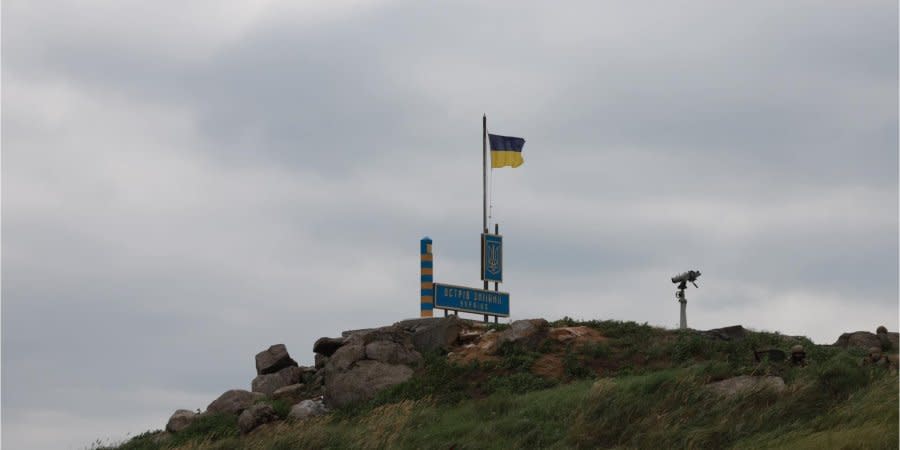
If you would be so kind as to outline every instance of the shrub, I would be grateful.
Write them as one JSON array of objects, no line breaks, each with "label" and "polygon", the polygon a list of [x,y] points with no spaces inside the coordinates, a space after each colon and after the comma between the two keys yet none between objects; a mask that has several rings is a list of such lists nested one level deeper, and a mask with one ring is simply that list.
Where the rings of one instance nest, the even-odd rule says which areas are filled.
[{"label": "shrub", "polygon": [[856,359],[846,353],[842,353],[833,357],[820,366],[817,373],[819,385],[825,390],[834,395],[846,395],[868,384],[869,378],[865,370],[861,367]]}]

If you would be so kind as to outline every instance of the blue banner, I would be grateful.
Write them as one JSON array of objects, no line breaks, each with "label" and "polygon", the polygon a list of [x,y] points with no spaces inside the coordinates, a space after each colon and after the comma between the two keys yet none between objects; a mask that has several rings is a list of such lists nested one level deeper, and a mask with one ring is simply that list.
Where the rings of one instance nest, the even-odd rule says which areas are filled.
[{"label": "blue banner", "polygon": [[434,283],[434,307],[438,308],[505,317],[509,317],[510,305],[510,297],[508,293],[471,288],[438,283]]},{"label": "blue banner", "polygon": [[503,282],[503,276],[502,236],[494,234],[482,234],[482,270],[481,279],[485,281],[496,282]]}]

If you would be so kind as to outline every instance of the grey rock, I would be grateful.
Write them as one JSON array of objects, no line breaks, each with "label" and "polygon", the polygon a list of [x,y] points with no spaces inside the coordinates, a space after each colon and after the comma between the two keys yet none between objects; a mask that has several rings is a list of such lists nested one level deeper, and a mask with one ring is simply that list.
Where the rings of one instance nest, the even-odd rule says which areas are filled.
[{"label": "grey rock", "polygon": [[282,369],[291,366],[297,366],[297,363],[289,355],[284,344],[276,344],[261,352],[256,355],[255,359],[257,375],[268,374],[277,372]]},{"label": "grey rock", "polygon": [[511,323],[508,329],[501,332],[497,340],[497,348],[499,349],[503,344],[508,343],[532,350],[537,349],[541,342],[548,336],[549,324],[545,319],[528,319],[515,321]]},{"label": "grey rock", "polygon": [[322,354],[316,353],[315,356],[315,368],[319,369],[324,368],[326,364],[329,359],[329,357]]},{"label": "grey rock", "polygon": [[434,351],[441,349],[448,350],[457,342],[464,325],[456,315],[443,318],[427,318],[404,320],[394,325],[412,333],[412,342],[414,347],[418,352],[423,353]]},{"label": "grey rock", "polygon": [[848,348],[855,347],[867,350],[872,347],[881,347],[881,341],[878,336],[870,332],[864,331],[856,331],[858,332],[843,333],[833,345],[843,348]]},{"label": "grey rock", "polygon": [[388,387],[407,381],[413,375],[413,371],[410,367],[403,365],[396,365],[370,360],[360,360],[352,368],[344,372],[337,372],[328,374],[325,379],[325,403],[331,407],[338,407],[370,399],[374,397],[376,393]]},{"label": "grey rock", "polygon": [[301,382],[305,372],[304,368],[296,366],[288,366],[275,373],[258,375],[251,383],[251,391],[261,393],[267,396],[271,396],[278,389],[283,387]]},{"label": "grey rock", "polygon": [[407,346],[412,346],[412,333],[394,325],[365,330],[362,330],[353,334],[347,338],[347,344],[358,343],[366,344],[377,341],[388,341],[393,342]]},{"label": "grey rock", "polygon": [[252,405],[241,413],[238,419],[238,427],[242,433],[248,433],[260,425],[278,420],[278,417],[274,409],[271,405],[265,403]]},{"label": "grey rock", "polygon": [[711,339],[717,339],[726,341],[739,340],[746,338],[746,331],[740,324],[732,326],[708,330],[700,333]]},{"label": "grey rock", "polygon": [[786,390],[786,386],[782,378],[775,376],[754,376],[744,375],[708,384],[707,387],[710,391],[718,395],[729,397],[742,394],[751,394],[765,390],[769,390],[776,393],[782,393]]},{"label": "grey rock", "polygon": [[370,343],[365,346],[365,355],[367,359],[374,360],[390,364],[419,365],[423,360],[422,356],[414,350],[392,341],[376,341]]},{"label": "grey rock", "polygon": [[345,338],[339,338],[321,337],[314,343],[313,350],[316,355],[322,355],[326,357],[330,356],[336,352],[345,342]]},{"label": "grey rock", "polygon": [[259,400],[265,398],[264,394],[235,389],[227,391],[211,403],[207,408],[207,412],[214,413],[226,413],[239,414]]},{"label": "grey rock", "polygon": [[305,384],[298,383],[287,386],[285,386],[274,391],[272,398],[276,400],[283,400],[291,404],[296,403],[306,398],[308,394],[308,390]]},{"label": "grey rock", "polygon": [[374,330],[374,328],[365,328],[367,329],[347,330],[342,332],[342,337],[344,338],[348,338],[354,335],[366,333]]},{"label": "grey rock", "polygon": [[288,417],[292,419],[299,420],[322,415],[327,413],[327,409],[321,400],[304,400],[292,406]]},{"label": "grey rock", "polygon": [[365,358],[365,346],[361,343],[350,343],[337,350],[329,359],[325,367],[326,373],[337,371],[341,371],[349,369],[354,363]]},{"label": "grey rock", "polygon": [[165,428],[166,432],[174,433],[178,432],[186,428],[190,425],[197,419],[201,417],[203,413],[199,413],[189,410],[180,409],[175,411],[168,421]]}]

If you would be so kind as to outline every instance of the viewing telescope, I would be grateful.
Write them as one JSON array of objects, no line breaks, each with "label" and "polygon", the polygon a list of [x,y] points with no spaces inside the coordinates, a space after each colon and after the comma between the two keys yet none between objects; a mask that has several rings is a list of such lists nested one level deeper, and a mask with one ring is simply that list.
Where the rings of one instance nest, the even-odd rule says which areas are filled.
[{"label": "viewing telescope", "polygon": [[687,329],[686,306],[687,301],[685,296],[685,292],[688,282],[692,283],[697,288],[696,280],[701,276],[701,272],[696,270],[691,270],[675,276],[671,278],[671,283],[678,283],[677,287],[676,298],[680,304],[680,329]]},{"label": "viewing telescope", "polygon": [[685,282],[691,282],[695,287],[699,288],[696,283],[697,278],[701,276],[701,271],[691,270],[686,272],[682,273],[671,278],[672,283],[679,283],[683,286],[678,286],[682,289],[686,286]]}]

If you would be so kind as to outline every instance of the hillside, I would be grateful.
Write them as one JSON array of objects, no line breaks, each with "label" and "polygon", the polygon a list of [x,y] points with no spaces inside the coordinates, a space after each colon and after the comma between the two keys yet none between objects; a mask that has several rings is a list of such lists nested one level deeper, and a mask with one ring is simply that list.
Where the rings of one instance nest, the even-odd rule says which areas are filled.
[{"label": "hillside", "polygon": [[[833,346],[814,345],[806,338],[746,330],[739,326],[707,331],[661,329],[631,322],[559,320],[551,324],[539,319],[492,327],[452,318],[405,321],[390,327],[345,332],[341,338],[322,338],[315,344],[317,367],[299,369],[277,345],[257,355],[257,369],[265,373],[267,365],[300,377],[302,382],[277,388],[265,384],[275,375],[261,373],[253,383],[254,392],[243,407],[224,412],[220,406],[231,390],[212,403],[205,413],[181,412],[184,420],[164,431],[147,432],[113,448],[123,449],[460,448],[898,448],[898,382],[896,366],[897,333],[858,333],[843,335]],[[867,351],[875,343],[892,356],[868,365]],[[792,361],[791,347],[803,345],[805,360]]]}]

